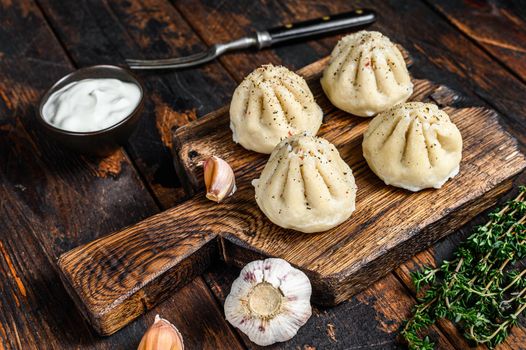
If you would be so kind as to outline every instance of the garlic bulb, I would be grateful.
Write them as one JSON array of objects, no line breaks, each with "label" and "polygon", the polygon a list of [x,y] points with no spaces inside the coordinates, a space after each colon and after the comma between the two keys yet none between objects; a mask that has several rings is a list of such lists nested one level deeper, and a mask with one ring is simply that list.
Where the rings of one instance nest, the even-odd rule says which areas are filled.
[{"label": "garlic bulb", "polygon": [[310,303],[311,289],[310,281],[303,272],[293,267],[285,260],[274,258],[263,260],[254,261],[245,266],[242,270],[239,277],[233,282],[230,293],[226,299],[224,307],[226,319],[234,326],[238,328],[249,337],[249,339],[258,345],[264,346],[288,340],[295,336],[299,328],[305,324],[310,317],[312,312]]},{"label": "garlic bulb", "polygon": [[211,200],[219,203],[224,199],[234,194],[236,190],[235,178],[233,170],[227,162],[220,158],[215,156],[213,156],[203,161],[204,173],[204,179],[207,192],[206,197]]},{"label": "garlic bulb", "polygon": [[162,318],[158,315],[156,315],[154,322],[145,333],[138,347],[138,350],[184,350],[184,345],[182,336],[175,326],[174,326],[168,321]]}]

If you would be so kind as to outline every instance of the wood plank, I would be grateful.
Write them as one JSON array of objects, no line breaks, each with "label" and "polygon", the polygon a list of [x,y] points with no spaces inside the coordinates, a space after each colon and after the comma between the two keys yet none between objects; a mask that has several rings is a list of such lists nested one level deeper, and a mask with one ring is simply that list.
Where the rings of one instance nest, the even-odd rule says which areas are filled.
[{"label": "wood plank", "polygon": [[[414,299],[409,296],[406,289],[393,275],[389,274],[364,291],[338,306],[331,308],[313,306],[313,316],[299,331],[295,337],[289,341],[264,348],[265,349],[398,349],[397,336],[399,330],[414,304]],[[239,274],[239,270],[231,266],[213,266],[207,275],[207,280],[222,306],[229,291],[233,281]],[[435,327],[430,331],[430,338],[437,343],[439,349],[455,349],[445,335]],[[250,349],[264,349],[256,346],[241,333],[242,338]]]},{"label": "wood plank", "polygon": [[[298,60],[300,60],[304,58],[306,56],[302,55],[298,55],[296,56]],[[257,6],[253,7],[255,6],[252,7],[255,8],[257,10]],[[256,12],[257,14],[257,11],[252,11],[252,12]],[[303,63],[298,64],[301,65],[303,65]],[[286,50],[281,50],[282,52]]]},{"label": "wood plank", "polygon": [[[409,261],[401,265],[394,272],[401,282],[416,296],[416,292],[410,276],[411,273],[420,269],[424,266],[436,267],[444,260],[448,260],[453,258],[453,251],[472,231],[475,226],[483,224],[487,221],[487,214],[494,209],[486,210],[486,211],[464,227],[454,234],[439,242],[431,248],[416,255]],[[526,318],[523,316],[519,318],[518,325],[512,328],[509,337],[501,344],[496,348],[501,349],[515,349],[520,348],[518,344],[526,344]],[[458,329],[449,321],[443,320],[438,323],[440,327],[452,343],[461,345],[460,348],[467,348],[473,346],[473,344],[469,344]],[[514,190],[499,200],[499,206],[516,195],[517,190]],[[523,172],[516,180],[516,186],[526,183],[526,173]],[[478,346],[477,349],[485,349],[485,346]]]},{"label": "wood plank", "polygon": [[[80,47],[78,50],[84,50],[76,55],[73,51],[72,56],[76,61],[80,59],[83,64],[95,63],[101,61],[97,57],[91,58],[92,57],[101,54],[101,50],[105,57],[113,57],[111,56],[119,53],[114,53],[113,46],[119,47],[119,40],[113,40],[115,36],[109,36],[108,40],[112,41],[111,43],[102,45],[100,43],[101,38],[96,38],[92,33],[97,30],[96,25],[89,25],[90,29],[89,31],[79,30],[78,28],[74,28],[76,32],[80,32],[80,35],[72,36],[67,34],[72,30],[68,30],[68,25],[63,22],[66,19],[71,21],[70,26],[77,26],[81,23],[85,24],[86,20],[78,21],[78,12],[70,13],[66,12],[60,16],[65,18],[56,19],[59,17],[50,11],[46,11],[51,18],[52,23],[54,21],[60,22],[55,30],[59,31],[65,26],[64,32],[67,32],[60,38],[64,41],[66,41],[68,46],[73,46],[72,51],[77,50],[75,47]],[[153,11],[152,16],[161,24],[159,27],[164,28],[168,28],[173,25],[169,22],[178,22],[177,18],[172,18],[168,21],[162,16],[158,15],[158,13],[163,11]],[[150,43],[149,47],[145,46],[141,43],[141,51],[149,53],[153,57],[155,57],[155,43],[159,44],[158,41],[150,41],[148,42]],[[172,36],[164,37],[164,44],[171,45],[174,52],[173,54],[177,54],[177,48],[174,47]],[[147,12],[143,9],[135,9],[129,12],[137,15],[135,16],[140,16]],[[209,106],[213,106],[214,101],[213,98],[204,97],[208,100],[204,103],[205,108]],[[132,16],[119,16],[124,27],[129,28],[129,26],[124,19]],[[55,11],[59,11],[61,9],[56,9],[57,6],[69,6],[67,4],[63,4],[59,5],[55,3],[49,4],[55,7]],[[137,29],[136,31],[132,25],[131,35],[137,35]],[[167,204],[167,201],[161,198],[160,201],[166,208]],[[112,27],[111,31],[119,31],[121,27],[117,28]],[[155,189],[155,184],[153,185],[154,191],[159,197],[159,191]],[[70,8],[76,8],[76,6],[77,5],[69,4]],[[164,86],[155,87],[155,89],[161,88]],[[119,62],[119,58],[117,58],[115,62]],[[225,86],[224,81],[220,85]],[[130,154],[134,157],[134,151]],[[47,5],[43,10],[47,10]],[[148,142],[152,138],[148,137]],[[150,176],[146,176],[147,181]],[[191,38],[190,42],[194,42]],[[178,45],[181,43],[177,43],[174,45]],[[179,113],[177,109],[175,113]],[[161,5],[157,4],[158,8]],[[184,33],[184,30],[179,30]],[[171,32],[167,34],[170,34],[174,35]],[[139,163],[139,168],[142,166]],[[170,13],[170,11],[166,11],[165,12]],[[82,34],[86,32],[86,35]],[[138,37],[142,38],[142,35]],[[78,42],[74,41],[78,39]],[[225,102],[221,102],[222,105]],[[166,110],[163,107],[162,110]],[[172,115],[172,112],[168,113]],[[90,40],[90,35],[92,39]],[[89,40],[87,44],[87,39]],[[163,75],[163,77],[167,75]]]},{"label": "wood plank", "polygon": [[[227,7],[223,10],[211,9],[216,4],[208,2],[206,10],[201,12],[202,2],[198,4],[192,2],[184,4],[179,1],[175,3],[190,21],[193,27],[202,29],[201,34],[206,39],[212,35],[212,39],[207,41],[210,44],[217,41],[227,41],[250,32],[250,27],[252,23],[258,22],[257,26],[260,29],[294,20],[303,20],[328,13],[316,14],[316,10],[310,13],[313,8],[312,3],[300,8],[304,12],[299,16],[295,16],[298,12],[285,11],[275,2],[268,2],[263,5],[252,2],[243,6],[244,12],[237,11],[231,7],[232,3],[221,3],[220,7]],[[329,41],[329,45],[317,45],[318,41],[288,46],[275,50],[268,50],[254,54],[239,53],[221,59],[223,63],[232,60],[234,64],[226,65],[239,82],[250,70],[241,71],[240,67],[248,66],[252,70],[258,64],[262,64],[270,62],[283,64],[297,68],[311,62],[314,57],[319,58],[325,56],[335,40],[334,38],[327,38],[322,41]],[[364,317],[349,315],[346,311],[338,313],[338,318],[342,324],[353,323],[356,318],[366,322]],[[266,6],[272,6],[272,15],[261,15],[261,11],[267,11]],[[218,20],[228,21],[227,26],[217,25]],[[368,345],[375,343],[374,337],[370,337]],[[347,343],[352,341],[353,337],[346,337]],[[342,310],[344,306],[340,306],[332,310]],[[211,17],[205,21],[201,20],[204,16]],[[319,318],[326,318],[325,314],[321,314]],[[212,23],[211,27],[203,24],[204,23]],[[234,20],[228,19],[234,13]],[[216,291],[215,284],[212,284],[212,289]],[[244,26],[241,30],[237,29],[240,25]],[[214,275],[212,279],[207,280],[214,280],[218,277]],[[247,342],[247,346],[251,346],[251,342]],[[397,318],[395,314],[390,317]]]},{"label": "wood plank", "polygon": [[[455,236],[439,243],[434,247],[418,254],[412,259],[395,270],[395,273],[407,287],[411,290],[412,294],[416,296],[416,292],[411,280],[410,273],[420,269],[425,265],[434,267],[441,263],[443,258],[440,254],[446,251],[450,257],[455,247],[460,243],[459,236]],[[526,340],[526,335],[524,317],[519,319],[518,326],[511,328],[510,337],[506,339],[503,343],[498,346],[499,350],[510,349],[517,349],[517,344],[524,344]],[[451,342],[460,346],[460,348],[470,348],[474,345],[467,341],[453,323],[447,320],[439,320],[438,324],[440,328]],[[478,349],[486,349],[481,345],[476,347]]]},{"label": "wood plank", "polygon": [[[204,45],[176,10],[165,0],[95,2],[91,1],[63,2],[44,0],[37,0],[40,4],[55,32],[66,48],[76,67],[105,63],[124,65],[124,58],[173,57],[187,54],[192,51],[204,49]],[[212,63],[199,68],[174,72],[138,72],[139,79],[143,82],[147,95],[145,110],[138,131],[131,138],[126,148],[132,160],[161,206],[166,209],[181,201],[186,197],[173,166],[171,151],[171,130],[178,127],[227,103],[234,88],[234,82],[219,63]]]},{"label": "wood plank", "polygon": [[168,302],[154,309],[152,314],[135,323],[112,338],[99,338],[83,319],[66,293],[53,266],[58,255],[76,245],[93,240],[102,233],[118,229],[155,212],[158,208],[144,187],[125,153],[119,151],[112,157],[101,160],[79,156],[63,150],[47,140],[34,121],[36,104],[46,88],[72,68],[60,46],[45,23],[39,10],[31,1],[2,1],[0,5],[0,38],[11,38],[0,42],[0,74],[3,78],[0,82],[0,206],[0,264],[2,309],[0,313],[0,348],[5,349],[78,348],[114,349],[136,347],[144,331],[152,321],[155,312],[161,313],[179,327],[189,347],[202,348],[238,348],[239,344],[222,318],[208,289],[202,280],[198,280],[172,296]]},{"label": "wood plank", "polygon": [[[91,18],[84,19],[81,21],[77,18],[82,14],[75,10],[77,6],[72,3],[68,4],[46,3],[44,9],[50,19],[57,22],[55,29],[60,34],[62,29],[64,33],[60,38],[68,47],[72,47],[71,51],[71,55],[75,61],[79,61],[82,65],[95,63],[104,61],[115,62],[120,62],[120,54],[113,49],[122,45],[121,40],[117,35],[105,36],[102,46],[100,35],[96,36],[92,33],[98,30],[97,25],[90,22]],[[165,12],[170,13],[170,10],[152,11],[152,16],[160,23],[159,27],[163,28],[163,33],[168,32],[162,44],[157,41],[145,40],[132,25],[131,28],[131,35],[139,36],[142,40],[140,44],[142,50],[153,57],[155,57],[155,48],[161,44],[170,45],[174,52],[169,54],[179,54],[175,46],[181,43],[172,44],[173,40],[173,31],[164,30],[164,28],[169,28],[172,26],[171,22],[178,24],[178,19],[170,18],[169,21],[163,16],[159,15],[159,12]],[[125,16],[119,16],[122,25],[127,28],[131,27],[127,22],[126,18],[134,18],[130,15]],[[134,11],[128,11],[136,16],[144,15],[147,11],[135,8]],[[204,106],[206,108],[213,105],[214,99],[206,96]],[[73,10],[69,11],[63,11],[59,16],[51,11],[57,12],[61,11],[60,7],[69,7]],[[108,32],[115,32],[119,33],[121,27],[113,26]],[[79,25],[86,26],[87,20],[89,25],[90,30],[80,30]],[[166,208],[170,202],[161,198],[160,201]],[[148,143],[152,143],[151,140],[159,137],[155,135],[152,137],[148,137]],[[74,36],[68,35],[72,30],[79,34]],[[176,106],[168,109],[176,109],[176,113],[184,114],[178,110]],[[159,196],[160,191],[158,191],[153,184],[154,192]],[[153,8],[161,6],[158,1]],[[192,37],[189,41],[195,47]],[[163,88],[162,83],[160,87],[155,87],[155,89]],[[168,110],[162,106],[161,111]],[[132,159],[136,153],[131,152]],[[153,37],[158,36],[158,33],[154,33]],[[49,6],[54,6],[54,9],[49,9]],[[109,27],[112,24],[106,24],[105,27]],[[166,113],[171,116],[171,110]],[[178,28],[182,33],[187,32]],[[224,81],[220,85],[225,86]],[[70,21],[69,24],[64,22],[66,21]],[[142,43],[147,41],[147,45]],[[143,164],[139,164],[140,169]],[[146,176],[147,181],[150,176]],[[143,153],[151,152],[149,150]],[[72,29],[68,29],[71,25]],[[163,77],[167,75],[163,74]],[[102,17],[102,15],[97,16]],[[145,77],[150,78],[150,76]]]},{"label": "wood plank", "polygon": [[[226,42],[252,33],[256,30],[263,30],[288,23],[310,19],[330,14],[326,11],[322,13],[316,10],[317,6],[313,3],[295,3],[295,7],[291,10],[286,2],[280,1],[274,1],[260,2],[256,1],[230,2],[200,1],[196,3],[188,0],[174,1],[174,4],[208,45],[218,42]],[[238,82],[260,65],[270,63],[286,65],[290,70],[296,70],[328,55],[329,45],[332,49],[339,35],[327,38],[321,38],[304,42],[288,44],[274,49],[268,49],[260,51],[248,50],[222,56],[219,60]],[[354,4],[349,4],[348,8],[355,6]]]},{"label": "wood plank", "polygon": [[[282,236],[275,230],[271,229],[259,224],[263,219],[257,208],[253,211],[249,206],[251,194],[243,194],[242,202],[244,215],[253,216],[246,232],[233,230],[223,231],[223,254],[225,259],[241,265],[260,254],[283,257],[309,271],[313,271],[324,276],[343,273],[340,268],[354,259],[362,264],[372,258],[368,245],[371,235],[366,228],[359,226],[360,232],[349,233],[345,224],[339,227],[334,231],[345,232],[340,242],[335,234],[313,235],[308,236],[286,234]],[[179,147],[180,161],[189,174],[190,183],[202,189],[202,170],[199,165],[205,158],[216,154],[229,162],[235,170],[238,181],[248,183],[259,174],[254,168],[260,169],[266,160],[266,156],[247,151],[232,143],[228,122],[228,113],[222,110],[177,130],[174,145]],[[360,165],[361,151],[354,148],[360,147],[359,138],[355,140],[365,129],[368,120],[358,118],[354,120],[344,113],[332,111],[327,111],[328,103],[320,90],[318,82],[318,74],[323,66],[324,61],[307,67],[301,71],[310,83],[316,99],[324,109],[328,122],[323,125],[318,134],[335,144],[344,158],[353,168],[360,189],[359,178],[369,171]],[[477,116],[479,109],[459,109],[467,114],[462,116],[456,112],[449,113],[464,136],[464,167],[472,167],[473,175],[469,169],[462,175],[471,180],[478,178],[484,163],[503,150],[499,141],[485,150],[486,154],[469,155],[471,144],[479,150],[484,147],[479,139],[484,138],[473,129],[475,125],[499,129],[494,115],[487,113]],[[390,203],[399,209],[406,208],[406,223],[411,213],[417,213],[416,204],[407,202],[394,204],[397,193],[384,194],[372,203]],[[414,100],[422,99],[429,91],[430,86],[418,80]],[[359,190],[357,203],[360,203],[360,191],[364,191],[363,200],[369,200],[375,186],[381,186],[378,181],[372,184],[368,181],[365,189]],[[344,293],[351,293],[362,286],[355,284],[347,287]],[[354,215],[364,221],[369,217],[367,213],[362,213],[358,210]],[[386,237],[394,231],[392,225],[376,231],[386,231]],[[426,198],[423,203],[437,203],[439,198]],[[318,246],[317,254],[307,253],[311,246]],[[364,247],[364,257],[353,247]],[[373,278],[372,270],[367,270],[367,280]],[[447,191],[449,196],[455,189],[450,186]],[[239,245],[253,252],[249,253],[244,250],[239,250]],[[418,238],[423,239],[427,236],[423,231]],[[459,226],[459,222],[453,221],[449,229],[455,225]],[[502,159],[502,165],[507,163],[505,155]],[[455,220],[467,219],[460,215]],[[236,210],[233,204],[228,210]],[[430,216],[426,216],[425,220],[432,220]],[[440,191],[436,191],[435,195],[440,196]],[[364,239],[357,238],[363,233]],[[327,251],[322,248],[332,246]],[[468,199],[462,194],[459,198]],[[516,149],[508,151],[515,154]],[[421,206],[428,209],[429,204]],[[386,268],[384,263],[379,269]],[[447,211],[453,211],[453,205]],[[328,260],[322,256],[331,256]],[[523,169],[523,164],[516,169]],[[402,257],[397,256],[397,263]],[[475,212],[466,216],[474,216]],[[359,265],[356,270],[364,266]],[[397,232],[398,239],[401,233]]]},{"label": "wood plank", "polygon": [[[99,30],[97,23],[92,23],[92,17],[84,18],[80,22],[78,17],[83,13],[76,10],[77,6],[72,3],[60,4],[53,2],[44,4],[44,10],[52,22],[56,22],[55,29],[59,34],[62,40],[70,49],[70,53],[74,60],[83,65],[101,62],[121,62],[120,55],[113,47],[121,48],[123,44],[118,35],[103,36],[93,34]],[[121,26],[112,26],[108,21],[104,21],[105,24],[103,28],[112,27],[108,32],[115,32],[119,33],[122,27],[127,29],[132,37],[137,36],[140,40],[141,50],[152,57],[155,57],[155,50],[160,45],[169,45],[173,52],[169,54],[179,54],[178,50],[186,51],[184,47],[174,47],[175,45],[180,46],[180,42],[173,43],[173,33],[176,31],[167,30],[173,26],[172,22],[177,24],[179,32],[186,33],[186,30],[181,30],[178,18],[170,15],[169,19],[159,14],[161,12],[172,13],[168,10],[153,11],[147,15],[152,16],[159,24],[163,41],[157,40],[145,40],[143,33],[139,35],[133,24],[133,20],[135,16],[140,17],[144,16],[147,11],[141,8],[135,8],[126,15],[117,15],[121,22]],[[144,166],[153,166],[155,169],[155,162],[148,161],[153,155],[162,152],[153,152],[149,149],[135,152],[131,152],[132,159],[135,160],[135,155],[139,154],[139,169],[144,172]],[[173,115],[177,116],[181,115],[183,120],[188,115],[193,115],[193,113],[185,113],[185,111],[179,111],[178,106],[172,107],[163,103],[163,101],[157,101],[153,104],[160,105],[161,115],[171,116]],[[147,174],[145,178],[153,189],[155,194],[160,197],[159,201],[165,208],[170,205],[169,191],[164,191],[151,181],[151,177]],[[138,146],[132,141],[132,147],[140,147],[156,143],[151,141],[159,137],[153,133],[151,138],[148,133],[147,141],[142,144],[137,141]],[[213,97],[205,96],[206,103],[200,105],[205,108],[212,108],[215,102]],[[187,42],[192,43],[192,46],[197,47],[193,38],[186,38]],[[90,30],[81,30],[80,26],[86,26],[86,21]],[[162,3],[157,2],[152,8],[163,6]],[[165,167],[167,163],[163,160],[159,169]],[[159,84],[162,86],[156,86],[155,89],[162,89],[165,84]],[[70,11],[62,9],[69,6],[72,10]],[[154,37],[159,36],[159,33],[152,33]],[[221,85],[226,85],[223,77]],[[227,101],[220,101],[218,105],[223,104]],[[78,35],[69,35],[73,31]],[[209,78],[211,74],[205,72]],[[103,15],[98,15],[98,17],[103,17]],[[146,159],[146,161],[140,161],[142,159]],[[119,4],[115,7],[121,7]],[[49,8],[52,5],[54,9]],[[132,25],[126,22],[132,22]],[[162,143],[166,145],[167,141]],[[60,35],[63,30],[64,34]],[[157,117],[158,120],[163,118]],[[141,152],[147,156],[140,154]],[[150,171],[146,168],[146,172]],[[196,93],[199,95],[200,91]]]},{"label": "wood plank", "polygon": [[[208,45],[218,41],[225,41],[250,32],[255,29],[262,29],[284,23],[352,10],[358,6],[375,9],[380,15],[379,20],[369,28],[373,30],[379,30],[406,48],[411,54],[415,62],[412,70],[416,77],[429,79],[446,85],[460,92],[478,103],[482,100],[501,113],[504,118],[506,127],[522,144],[526,144],[526,124],[522,118],[526,113],[526,107],[522,102],[522,96],[526,95],[526,86],[514,76],[497,65],[490,56],[455,29],[424,3],[403,1],[377,2],[369,0],[353,2],[322,0],[314,2],[306,2],[299,0],[265,2],[263,6],[251,1],[242,4],[235,2],[227,2],[179,0],[174,3]],[[243,52],[222,57],[221,61],[230,73],[240,80],[259,65],[270,62],[284,64],[291,69],[296,70],[316,60],[329,54],[340,36],[334,36],[301,44],[296,44],[258,52]],[[421,25],[424,18],[426,25]]]},{"label": "wood plank", "polygon": [[[73,282],[77,289],[70,293],[85,316],[99,333],[103,335],[112,334],[158,303],[199,275],[217,258],[218,249],[215,232],[200,228],[201,224],[198,219],[189,223],[193,228],[180,234],[173,231],[169,221],[166,221],[164,213],[160,213],[140,223],[104,239],[105,244],[102,250],[97,240],[61,255],[58,263],[62,271],[69,271],[63,280],[68,288]],[[93,259],[95,269],[85,270],[83,258],[88,255]],[[146,235],[137,235],[135,230],[139,227]],[[106,271],[115,271],[111,276],[106,275]],[[178,215],[186,216],[189,214],[180,211]],[[154,246],[144,244],[147,242],[155,242]],[[127,268],[124,273],[120,272],[123,267]],[[101,283],[112,288],[101,287]],[[127,242],[123,247],[122,242]]]},{"label": "wood plank", "polygon": [[500,62],[518,75],[522,80],[526,82],[526,67],[524,63],[526,59],[526,9],[523,3],[499,0],[481,1],[460,1],[448,0],[444,1],[428,0],[429,4],[442,13],[455,27],[489,52],[495,60]]},{"label": "wood plank", "polygon": [[[518,150],[516,142],[498,126],[495,113],[481,108],[446,109],[464,136],[462,173],[439,191],[425,191],[413,194],[382,185],[366,166],[361,154],[361,135],[370,119],[354,117],[330,107],[319,87],[319,76],[327,60],[323,60],[304,68],[302,72],[327,116],[327,120],[318,134],[334,143],[355,174],[358,189],[358,207],[352,219],[323,234],[313,235],[293,234],[270,223],[255,205],[251,180],[257,177],[266,160],[265,156],[246,151],[233,143],[228,125],[228,113],[214,113],[177,130],[174,144],[183,146],[178,152],[184,166],[196,179],[199,160],[216,154],[231,164],[236,173],[238,188],[235,196],[220,205],[207,200],[202,194],[173,208],[133,226],[62,255],[59,264],[67,285],[78,297],[99,327],[108,332],[115,330],[105,328],[107,320],[126,322],[123,316],[140,312],[136,302],[130,295],[146,284],[142,292],[150,298],[170,287],[161,282],[176,272],[181,248],[180,236],[219,236],[223,260],[241,266],[261,256],[275,256],[283,258],[304,270],[313,284],[313,298],[318,304],[334,305],[348,298],[388,272],[404,260],[468,221],[480,211],[492,204],[498,196],[511,187],[510,178],[526,166],[526,159]],[[426,100],[438,86],[423,80],[415,80],[414,100]],[[150,252],[163,253],[163,259],[153,259]],[[396,217],[386,214],[390,212],[397,213]],[[493,137],[483,137],[489,132]],[[139,275],[132,271],[144,272]]]},{"label": "wood plank", "polygon": [[[524,95],[524,86],[505,72],[483,53],[462,37],[435,14],[420,3],[410,4],[399,1],[379,4],[371,1],[347,2],[319,1],[315,2],[303,2],[295,1],[281,2],[282,6],[275,5],[273,1],[265,6],[274,6],[272,16],[261,16],[261,7],[251,3],[243,6],[244,11],[236,11],[233,5],[227,2],[195,2],[180,0],[174,3],[208,43],[218,40],[230,40],[229,34],[239,35],[250,31],[255,20],[259,20],[257,27],[259,29],[285,22],[290,22],[338,12],[347,11],[356,6],[375,8],[381,15],[380,20],[372,27],[400,41],[409,48],[416,62],[413,71],[420,77],[425,76],[441,82],[450,84],[474,101],[478,100],[477,96],[470,93],[471,88],[487,102],[495,104],[493,96],[498,95],[497,107],[504,115],[508,130],[524,144],[524,116],[526,115],[524,105],[516,102],[523,100],[520,96]],[[285,63],[291,68],[296,69],[312,61],[313,51],[317,52],[317,58],[328,55],[338,37],[330,37],[314,42],[295,45],[292,49],[285,47],[274,50],[266,56],[261,53],[251,53],[231,55],[221,59],[229,71],[238,72],[239,80],[259,64],[270,62],[275,63]],[[503,35],[509,31],[502,30],[497,35]],[[422,27],[422,19],[425,19],[426,26]],[[199,20],[206,16],[206,22]],[[398,19],[403,17],[403,24]],[[467,101],[455,101],[461,103]]]}]

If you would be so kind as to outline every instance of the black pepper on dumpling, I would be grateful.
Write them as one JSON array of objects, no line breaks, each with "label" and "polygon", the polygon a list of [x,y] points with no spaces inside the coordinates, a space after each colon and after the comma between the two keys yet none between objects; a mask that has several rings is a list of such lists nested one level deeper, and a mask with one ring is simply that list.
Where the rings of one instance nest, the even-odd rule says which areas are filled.
[{"label": "black pepper on dumpling", "polygon": [[302,77],[282,66],[274,66],[270,64],[258,68],[247,76],[234,92],[230,107],[230,126],[232,130],[234,142],[241,144],[246,149],[266,154],[271,153],[274,147],[283,139],[291,135],[305,131],[316,134],[321,125],[323,114],[307,84]]},{"label": "black pepper on dumpling", "polygon": [[363,155],[372,171],[387,184],[413,191],[417,191],[427,188],[439,188],[449,179],[457,175],[462,154],[462,137],[459,130],[446,113],[434,104],[418,102],[401,103],[376,116],[370,123],[364,135],[363,145]]},{"label": "black pepper on dumpling", "polygon": [[413,87],[403,56],[397,47],[385,36],[379,32],[373,31],[360,31],[344,37],[339,41],[331,54],[330,62],[324,71],[321,81],[322,87],[332,104],[340,109],[357,116],[370,117],[408,99],[412,93]]},{"label": "black pepper on dumpling", "polygon": [[342,159],[335,146],[324,139],[304,133],[287,138],[277,145],[270,157],[259,179],[253,181],[257,203],[266,216],[274,223],[282,227],[308,233],[325,231],[338,225],[349,218],[355,208],[356,187],[351,168]]}]

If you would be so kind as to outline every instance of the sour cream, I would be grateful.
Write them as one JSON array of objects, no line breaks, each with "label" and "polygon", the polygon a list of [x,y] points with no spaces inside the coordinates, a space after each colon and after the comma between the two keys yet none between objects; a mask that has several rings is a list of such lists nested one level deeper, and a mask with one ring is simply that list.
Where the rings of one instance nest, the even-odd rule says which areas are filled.
[{"label": "sour cream", "polygon": [[44,105],[42,112],[44,120],[59,129],[76,132],[87,132],[103,130],[118,123],[130,115],[141,101],[141,90],[136,84],[121,81],[116,79],[99,78],[101,79],[85,79],[68,84],[52,94]]}]

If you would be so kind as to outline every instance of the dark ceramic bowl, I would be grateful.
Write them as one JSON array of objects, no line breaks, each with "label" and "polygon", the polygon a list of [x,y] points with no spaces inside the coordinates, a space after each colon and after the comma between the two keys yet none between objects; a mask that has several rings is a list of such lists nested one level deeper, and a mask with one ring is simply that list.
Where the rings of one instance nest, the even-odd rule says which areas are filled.
[{"label": "dark ceramic bowl", "polygon": [[[85,154],[100,156],[105,156],[110,154],[126,142],[138,124],[144,104],[144,91],[141,85],[134,75],[125,69],[116,66],[108,65],[99,65],[79,69],[67,75],[55,83],[43,96],[39,108],[38,119],[44,130],[51,138],[72,150]],[[43,107],[52,94],[69,83],[85,79],[92,79],[95,78],[114,78],[122,81],[136,84],[140,88],[141,96],[139,103],[132,113],[120,122],[102,130],[87,132],[76,132],[64,130],[56,127],[48,123],[43,117]]]}]

